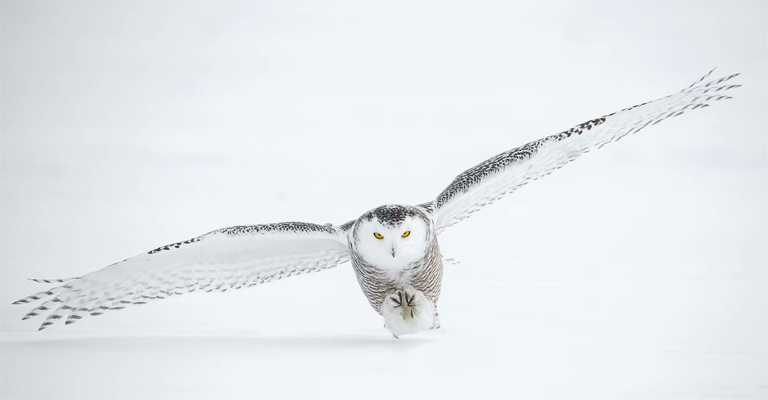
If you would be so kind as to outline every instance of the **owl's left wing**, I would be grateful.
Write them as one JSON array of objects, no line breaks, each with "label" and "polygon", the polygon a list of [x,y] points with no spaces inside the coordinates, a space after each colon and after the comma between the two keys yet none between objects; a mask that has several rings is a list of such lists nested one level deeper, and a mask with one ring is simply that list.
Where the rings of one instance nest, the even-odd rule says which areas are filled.
[{"label": "owl's left wing", "polygon": [[345,228],[297,222],[282,223],[234,227],[217,230],[185,241],[163,246],[82,276],[65,280],[34,280],[39,282],[63,284],[18,300],[13,304],[24,304],[43,299],[43,303],[28,313],[24,319],[47,314],[40,327],[40,331],[61,320],[69,325],[88,315],[94,316],[155,300],[199,290],[209,292],[243,288],[295,275],[331,268],[349,259]]},{"label": "owl's left wing", "polygon": [[669,118],[679,116],[687,112],[706,107],[712,102],[730,98],[723,93],[740,86],[729,82],[740,74],[735,74],[708,81],[712,71],[687,88],[662,98],[644,103],[593,119],[556,134],[526,144],[495,156],[458,175],[452,183],[431,202],[418,205],[432,213],[435,219],[435,227],[438,233],[466,218],[476,211],[534,180],[544,177],[591,150],[600,148],[606,144],[659,123]]}]

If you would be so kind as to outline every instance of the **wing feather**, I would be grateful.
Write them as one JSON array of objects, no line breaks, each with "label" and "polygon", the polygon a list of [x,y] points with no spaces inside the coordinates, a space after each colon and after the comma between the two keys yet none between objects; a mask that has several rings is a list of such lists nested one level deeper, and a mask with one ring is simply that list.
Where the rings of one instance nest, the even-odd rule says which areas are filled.
[{"label": "wing feather", "polygon": [[548,175],[586,153],[666,120],[700,108],[708,107],[711,102],[732,98],[723,93],[740,86],[729,82],[740,74],[733,74],[706,82],[714,69],[682,91],[590,120],[559,133],[545,137],[497,155],[458,175],[451,184],[442,191],[434,201],[420,206],[433,212],[436,222],[435,226],[438,233],[466,218],[481,208],[533,181]]},{"label": "wing feather", "polygon": [[25,304],[41,300],[44,302],[25,315],[23,319],[46,316],[39,329],[44,329],[60,321],[71,324],[87,316],[97,316],[106,312],[200,290],[208,292],[244,288],[295,275],[327,269],[347,261],[349,256],[344,232],[332,226],[293,222],[273,224],[229,227],[187,240],[160,247],[85,275],[67,280],[35,280],[42,282],[63,284],[18,300],[12,304]]}]

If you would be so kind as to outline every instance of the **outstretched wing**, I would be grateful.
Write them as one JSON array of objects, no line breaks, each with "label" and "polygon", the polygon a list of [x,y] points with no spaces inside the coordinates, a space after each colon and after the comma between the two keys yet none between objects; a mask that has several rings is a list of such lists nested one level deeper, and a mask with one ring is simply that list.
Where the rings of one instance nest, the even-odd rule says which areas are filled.
[{"label": "outstretched wing", "polygon": [[58,282],[64,284],[13,302],[18,305],[44,299],[42,304],[27,314],[23,319],[45,314],[40,331],[60,320],[70,324],[88,315],[99,315],[105,312],[175,295],[201,290],[209,292],[243,288],[281,278],[330,268],[349,260],[345,232],[333,226],[294,222],[283,223],[233,227],[217,230],[195,238],[161,247],[76,278],[68,280],[36,280],[47,283]]},{"label": "outstretched wing", "polygon": [[434,214],[436,229],[438,233],[466,218],[476,211],[534,180],[549,174],[591,150],[596,149],[672,117],[676,117],[688,112],[709,106],[711,102],[731,98],[723,93],[740,86],[729,82],[740,74],[735,74],[707,81],[713,70],[684,90],[656,100],[644,103],[590,120],[567,130],[529,143],[497,155],[460,174],[434,201],[419,205]]}]

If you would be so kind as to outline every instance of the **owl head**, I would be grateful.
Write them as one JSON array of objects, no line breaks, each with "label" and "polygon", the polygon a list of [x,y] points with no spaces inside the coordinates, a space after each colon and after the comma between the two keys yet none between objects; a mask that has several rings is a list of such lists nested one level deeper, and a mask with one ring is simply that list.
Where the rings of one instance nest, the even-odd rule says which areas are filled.
[{"label": "owl head", "polygon": [[423,258],[430,244],[435,238],[433,222],[429,215],[423,210],[416,207],[400,205],[385,205],[366,212],[356,221],[352,233],[352,244],[360,257],[369,264],[384,269],[401,270],[409,264],[418,261]]}]

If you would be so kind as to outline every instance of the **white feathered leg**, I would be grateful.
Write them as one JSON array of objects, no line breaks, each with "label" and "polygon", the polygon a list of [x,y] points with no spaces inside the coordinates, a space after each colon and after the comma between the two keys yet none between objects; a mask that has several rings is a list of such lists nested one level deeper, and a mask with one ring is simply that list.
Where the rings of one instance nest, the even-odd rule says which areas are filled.
[{"label": "white feathered leg", "polygon": [[397,338],[400,336],[434,328],[436,323],[438,325],[437,318],[436,306],[434,302],[426,298],[423,293],[411,287],[407,287],[392,292],[386,296],[385,300],[382,304],[381,312],[385,319],[385,325],[393,334]]}]

